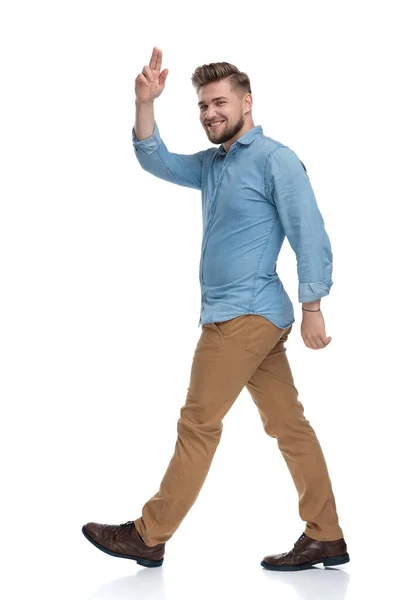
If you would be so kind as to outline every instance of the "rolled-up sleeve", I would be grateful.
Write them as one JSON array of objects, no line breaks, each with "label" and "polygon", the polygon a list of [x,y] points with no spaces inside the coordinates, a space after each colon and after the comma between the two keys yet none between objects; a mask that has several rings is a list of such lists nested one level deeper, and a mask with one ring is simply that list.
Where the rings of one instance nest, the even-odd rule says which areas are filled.
[{"label": "rolled-up sleeve", "polygon": [[333,258],[330,241],[305,167],[293,150],[286,146],[277,149],[270,156],[267,166],[265,184],[267,188],[266,192],[276,208],[285,233],[292,248],[296,254],[298,278],[298,302],[311,302],[329,294],[331,286],[333,285],[332,276]]},{"label": "rolled-up sleeve", "polygon": [[183,186],[201,190],[203,158],[206,151],[201,151],[194,154],[178,154],[169,152],[161,137],[156,122],[151,137],[140,140],[137,139],[134,126],[132,130],[132,135],[134,150],[137,158],[142,168],[148,172],[156,176],[169,182]]}]

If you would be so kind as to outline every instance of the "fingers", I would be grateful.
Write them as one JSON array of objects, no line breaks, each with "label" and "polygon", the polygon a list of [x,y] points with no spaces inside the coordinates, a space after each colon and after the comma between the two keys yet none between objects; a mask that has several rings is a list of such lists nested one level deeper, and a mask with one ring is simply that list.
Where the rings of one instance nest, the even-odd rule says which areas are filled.
[{"label": "fingers", "polygon": [[157,48],[158,52],[157,53],[156,66],[155,68],[159,71],[161,71],[162,59],[162,51],[158,49]]},{"label": "fingers", "polygon": [[150,69],[154,69],[156,68],[157,56],[158,52],[156,51],[159,50],[155,47],[154,46],[151,57],[149,64]]},{"label": "fingers", "polygon": [[162,58],[162,51],[160,50],[155,46],[153,50],[149,65],[149,68],[153,70],[161,70]]},{"label": "fingers", "polygon": [[142,72],[145,76],[148,81],[153,82],[154,80],[154,79],[151,68],[149,66],[145,65],[143,68]]},{"label": "fingers", "polygon": [[148,85],[149,82],[148,81],[145,76],[141,73],[136,77],[136,80],[140,80],[141,81],[145,84]]},{"label": "fingers", "polygon": [[159,80],[161,85],[165,85],[164,84],[169,71],[167,70],[169,69],[165,69],[160,73]]},{"label": "fingers", "polygon": [[331,342],[332,338],[331,337],[327,337],[321,338],[322,337],[305,338],[304,336],[304,342],[306,346],[312,349],[320,349],[324,348]]}]

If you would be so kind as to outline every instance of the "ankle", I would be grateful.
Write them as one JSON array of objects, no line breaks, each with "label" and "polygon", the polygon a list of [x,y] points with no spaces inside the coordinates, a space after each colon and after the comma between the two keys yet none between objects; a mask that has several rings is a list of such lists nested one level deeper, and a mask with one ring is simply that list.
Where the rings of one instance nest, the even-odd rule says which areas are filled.
[{"label": "ankle", "polygon": [[138,536],[142,542],[142,543],[146,545],[143,539],[137,530],[136,529]]}]

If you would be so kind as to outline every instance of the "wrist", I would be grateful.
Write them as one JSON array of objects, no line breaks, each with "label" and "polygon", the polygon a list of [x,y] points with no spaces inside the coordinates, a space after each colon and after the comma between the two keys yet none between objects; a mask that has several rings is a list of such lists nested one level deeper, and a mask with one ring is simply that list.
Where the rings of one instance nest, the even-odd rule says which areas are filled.
[{"label": "wrist", "polygon": [[154,104],[154,100],[146,101],[142,101],[135,97],[135,105],[142,106],[153,106]]},{"label": "wrist", "polygon": [[306,302],[302,303],[302,310],[306,312],[319,312],[320,310],[320,299],[317,300],[312,302]]},{"label": "wrist", "polygon": [[302,308],[310,310],[316,310],[320,309],[320,304],[321,300],[319,298],[318,300],[311,302],[306,302],[302,303]]}]

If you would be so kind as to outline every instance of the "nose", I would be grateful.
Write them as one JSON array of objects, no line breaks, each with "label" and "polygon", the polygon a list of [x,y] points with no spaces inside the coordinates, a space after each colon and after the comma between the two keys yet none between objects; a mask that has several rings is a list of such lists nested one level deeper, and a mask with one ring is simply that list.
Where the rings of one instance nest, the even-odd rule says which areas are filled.
[{"label": "nose", "polygon": [[216,116],[216,114],[215,110],[212,106],[205,111],[205,117],[204,115],[205,121],[211,122]]}]

